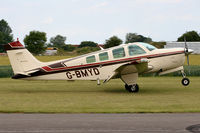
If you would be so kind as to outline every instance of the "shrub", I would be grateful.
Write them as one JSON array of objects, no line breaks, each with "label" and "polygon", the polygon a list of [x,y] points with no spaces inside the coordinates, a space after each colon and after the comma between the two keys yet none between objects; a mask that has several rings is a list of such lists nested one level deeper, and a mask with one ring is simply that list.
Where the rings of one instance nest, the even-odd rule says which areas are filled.
[{"label": "shrub", "polygon": [[8,77],[12,77],[13,76],[13,72],[11,66],[0,66],[0,78]]},{"label": "shrub", "polygon": [[77,51],[78,54],[85,54],[96,51],[100,50],[100,48],[96,47],[81,47],[83,48],[78,48]]}]

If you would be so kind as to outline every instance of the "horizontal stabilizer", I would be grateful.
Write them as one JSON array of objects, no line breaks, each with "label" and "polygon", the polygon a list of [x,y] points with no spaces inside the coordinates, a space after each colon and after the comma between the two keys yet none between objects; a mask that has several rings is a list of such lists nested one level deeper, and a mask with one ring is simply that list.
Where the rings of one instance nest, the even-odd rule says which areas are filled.
[{"label": "horizontal stabilizer", "polygon": [[24,46],[18,41],[14,41],[16,42],[7,43],[9,44],[4,45],[4,47],[6,51],[9,50],[23,49],[24,49]]}]

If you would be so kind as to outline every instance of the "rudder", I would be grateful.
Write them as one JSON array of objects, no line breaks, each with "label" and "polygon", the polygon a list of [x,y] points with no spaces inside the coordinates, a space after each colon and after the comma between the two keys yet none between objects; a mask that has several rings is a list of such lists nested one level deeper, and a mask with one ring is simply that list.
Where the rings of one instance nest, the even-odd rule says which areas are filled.
[{"label": "rudder", "polygon": [[4,47],[7,52],[11,65],[15,75],[20,74],[24,75],[28,75],[31,71],[35,71],[33,70],[40,67],[44,64],[43,63],[37,60],[18,40],[17,41],[9,43],[5,45],[4,46]]}]

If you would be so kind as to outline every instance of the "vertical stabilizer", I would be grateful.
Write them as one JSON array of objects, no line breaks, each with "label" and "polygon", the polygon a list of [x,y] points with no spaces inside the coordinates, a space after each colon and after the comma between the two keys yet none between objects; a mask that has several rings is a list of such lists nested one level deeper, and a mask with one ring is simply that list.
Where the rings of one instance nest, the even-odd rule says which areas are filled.
[{"label": "vertical stabilizer", "polygon": [[7,52],[11,65],[15,75],[17,74],[28,75],[30,70],[31,72],[34,69],[41,67],[43,63],[39,61],[18,41],[14,41],[16,42],[7,43],[9,44],[4,45],[5,49]]}]

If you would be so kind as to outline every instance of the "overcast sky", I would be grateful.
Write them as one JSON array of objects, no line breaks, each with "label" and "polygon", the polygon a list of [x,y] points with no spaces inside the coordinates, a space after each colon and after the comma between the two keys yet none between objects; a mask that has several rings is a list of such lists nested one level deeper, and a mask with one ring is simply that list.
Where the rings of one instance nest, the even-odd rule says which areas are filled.
[{"label": "overcast sky", "polygon": [[101,44],[105,42],[105,40],[114,35],[118,35],[124,42],[126,33],[131,32],[141,34],[150,37],[155,41],[175,41],[182,34],[187,31],[194,30],[200,32],[200,0],[0,0],[0,19],[5,19],[9,24],[13,31],[15,40],[18,37],[22,42],[24,38],[30,31],[35,30],[47,32],[48,42],[50,38],[59,34],[67,37],[66,43],[77,44],[86,40],[94,41]]}]

